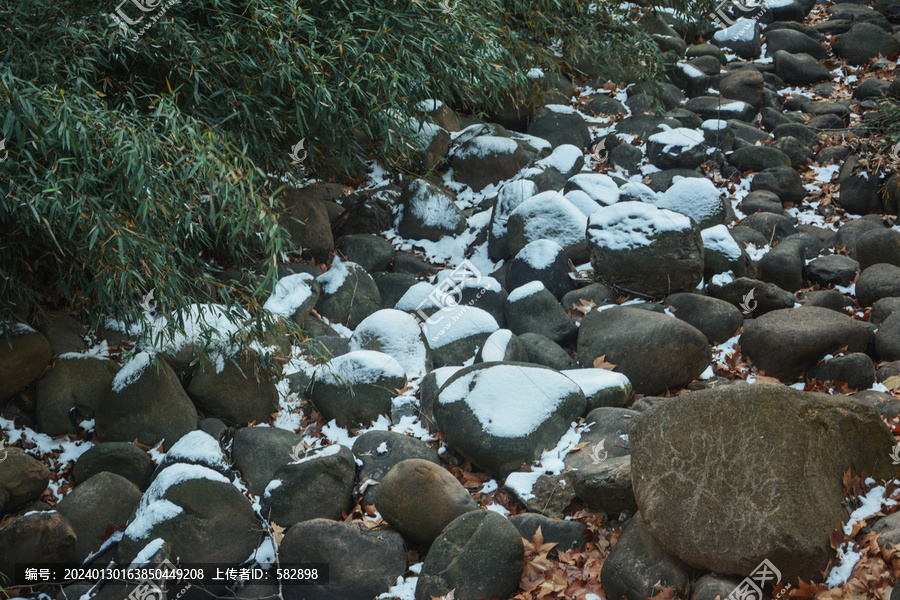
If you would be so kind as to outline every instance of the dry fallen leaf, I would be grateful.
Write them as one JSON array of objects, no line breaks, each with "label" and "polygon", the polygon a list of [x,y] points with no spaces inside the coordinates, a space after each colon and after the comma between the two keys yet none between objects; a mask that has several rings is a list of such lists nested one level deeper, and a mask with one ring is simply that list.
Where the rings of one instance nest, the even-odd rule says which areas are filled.
[{"label": "dry fallen leaf", "polygon": [[610,363],[605,360],[605,355],[602,355],[594,359],[593,363],[593,367],[598,368],[609,370],[613,370],[618,365]]},{"label": "dry fallen leaf", "polygon": [[273,537],[275,541],[276,546],[279,546],[283,538],[283,534],[285,530],[285,528],[279,525],[274,522],[269,522],[272,529]]},{"label": "dry fallen leaf", "polygon": [[900,375],[896,375],[886,378],[882,383],[887,389],[891,391],[895,391],[900,390]]}]

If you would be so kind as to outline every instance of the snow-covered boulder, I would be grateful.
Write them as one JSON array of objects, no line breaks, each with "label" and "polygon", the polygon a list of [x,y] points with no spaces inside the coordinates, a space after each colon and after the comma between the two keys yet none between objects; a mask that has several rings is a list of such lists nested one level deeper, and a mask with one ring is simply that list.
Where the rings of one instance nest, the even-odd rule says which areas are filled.
[{"label": "snow-covered boulder", "polygon": [[438,241],[449,235],[458,235],[466,229],[466,220],[455,203],[452,195],[424,179],[417,179],[410,182],[404,189],[400,198],[402,208],[398,226],[398,233],[405,238]]},{"label": "snow-covered boulder", "polygon": [[541,281],[556,298],[560,298],[575,287],[569,275],[568,259],[563,248],[556,241],[542,239],[534,241],[526,245],[515,257],[510,263],[506,278],[507,289],[514,289],[529,282],[536,281]]},{"label": "snow-covered boulder", "polygon": [[698,225],[702,229],[725,223],[726,219],[726,209],[725,202],[719,189],[709,180],[705,178],[684,178],[677,181],[662,194],[656,204],[658,208],[667,209],[691,217]]},{"label": "snow-covered boulder", "polygon": [[585,256],[584,233],[588,218],[559,192],[547,191],[536,195],[523,202],[509,215],[508,230],[510,252],[515,255],[530,242],[540,239],[546,239],[555,241],[566,250],[567,255],[575,260]]},{"label": "snow-covered boulder", "polygon": [[444,308],[434,314],[424,323],[423,328],[428,343],[432,350],[435,367],[461,365],[474,358],[478,350],[492,333],[499,329],[497,322],[488,312],[474,306],[460,305]]},{"label": "snow-covered boulder", "polygon": [[578,190],[586,194],[590,199],[603,206],[608,206],[614,204],[620,200],[620,191],[618,186],[615,181],[609,175],[598,173],[579,173],[569,178],[563,190],[567,194],[572,191]]},{"label": "snow-covered boulder", "polygon": [[420,326],[414,317],[404,311],[393,309],[383,309],[371,315],[361,322],[352,335],[349,342],[351,351],[370,350],[381,352],[393,357],[403,368],[408,378],[424,376],[432,367],[431,353]]},{"label": "snow-covered boulder", "polygon": [[462,143],[452,151],[451,162],[454,172],[454,179],[468,185],[475,191],[480,191],[489,185],[498,183],[511,178],[530,161],[530,156],[515,139],[494,135],[480,135]]},{"label": "snow-covered boulder", "polygon": [[464,368],[451,377],[441,390],[434,408],[436,421],[445,441],[474,464],[491,473],[505,475],[538,458],[545,449],[553,448],[575,420],[583,413],[586,403],[583,392],[575,382],[552,369],[520,363],[484,363]]},{"label": "snow-covered boulder", "polygon": [[639,202],[621,202],[599,211],[590,217],[586,235],[590,249],[595,278],[609,285],[619,286],[624,290],[652,296],[661,296],[678,291],[694,289],[703,279],[703,246],[699,228],[690,218],[675,212]]},{"label": "snow-covered boulder", "polygon": [[759,24],[756,20],[748,18],[739,18],[733,25],[715,32],[711,41],[715,45],[732,52],[745,59],[752,59],[760,56],[761,48]]},{"label": "snow-covered boulder", "polygon": [[710,280],[716,275],[729,272],[735,277],[754,277],[757,271],[756,266],[745,250],[733,238],[728,228],[724,225],[718,225],[700,231],[704,248],[704,279]]},{"label": "snow-covered boulder", "polygon": [[632,386],[627,376],[621,373],[599,368],[581,368],[561,371],[562,373],[579,385],[587,399],[587,412],[600,407],[610,407],[621,408],[627,403],[632,394]]},{"label": "snow-covered boulder", "polygon": [[310,399],[327,422],[335,418],[341,427],[367,426],[381,415],[389,415],[393,399],[407,383],[406,372],[401,364],[391,356],[382,352],[367,350],[356,350],[335,358],[315,369],[309,392]]},{"label": "snow-covered boulder", "polygon": [[311,274],[305,273],[298,273],[283,277],[277,281],[274,291],[264,303],[263,308],[286,319],[301,323],[316,304],[320,293],[319,285]]},{"label": "snow-covered boulder", "polygon": [[703,133],[697,130],[682,127],[671,129],[664,126],[665,130],[652,134],[648,139],[648,158],[652,164],[662,169],[677,168],[698,168],[707,158],[707,150]]},{"label": "snow-covered boulder", "polygon": [[159,539],[170,546],[170,556],[177,556],[184,562],[197,563],[211,561],[221,564],[240,564],[259,546],[257,531],[260,523],[250,502],[228,478],[206,466],[178,463],[162,470],[144,494],[117,548],[117,563],[127,565],[152,541]]},{"label": "snow-covered boulder", "polygon": [[358,264],[335,257],[330,269],[316,279],[322,289],[315,308],[320,315],[354,329],[365,318],[380,309],[380,291],[369,273]]},{"label": "snow-covered boulder", "polygon": [[509,246],[507,228],[509,215],[521,204],[539,192],[535,183],[526,179],[520,179],[506,184],[501,188],[494,204],[489,225],[488,248],[490,258],[497,260],[505,258],[509,253]]},{"label": "snow-covered boulder", "polygon": [[130,442],[136,440],[151,447],[164,440],[164,448],[169,449],[181,437],[197,428],[197,411],[172,369],[163,360],[156,361],[148,352],[140,352],[123,365],[98,401],[95,417],[97,435],[104,441],[119,441]]}]

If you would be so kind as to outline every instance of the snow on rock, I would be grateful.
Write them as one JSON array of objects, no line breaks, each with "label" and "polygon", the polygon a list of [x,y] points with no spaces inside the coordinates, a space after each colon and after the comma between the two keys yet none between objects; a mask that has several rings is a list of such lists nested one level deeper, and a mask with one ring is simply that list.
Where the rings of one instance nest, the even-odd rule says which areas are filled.
[{"label": "snow on rock", "polygon": [[605,389],[626,387],[630,384],[630,380],[624,374],[600,368],[585,368],[579,369],[564,370],[560,372],[575,382],[582,390],[587,398],[591,398],[598,392]]},{"label": "snow on rock", "polygon": [[614,250],[622,250],[651,245],[651,238],[662,232],[687,230],[691,228],[691,221],[687,216],[640,202],[622,202],[603,208],[590,217],[587,233],[591,243]]},{"label": "snow on rock", "polygon": [[713,37],[716,41],[723,42],[729,41],[742,42],[751,42],[755,39],[757,22],[755,20],[744,18],[740,18],[734,24],[729,27],[716,31]]},{"label": "snow on rock", "polygon": [[308,282],[315,279],[312,275],[305,273],[297,273],[279,279],[272,294],[264,303],[263,308],[285,318],[289,318],[308,301],[312,298],[315,292]]},{"label": "snow on rock", "polygon": [[[498,362],[504,360],[507,348],[513,337],[513,332],[508,329],[499,329],[488,337],[482,350],[482,362]],[[447,373],[444,382],[454,373],[459,369],[452,367],[445,367],[442,369],[454,369],[451,373]],[[444,383],[440,382],[439,387]]]},{"label": "snow on rock", "polygon": [[[219,354],[231,355],[243,349],[243,345],[237,343],[234,338],[241,330],[241,322],[252,318],[248,311],[238,306],[229,307],[219,304],[194,304],[173,314],[170,321],[158,316],[141,334],[142,346],[152,349],[157,352],[166,352],[175,353],[189,346],[205,347]],[[178,329],[173,333],[165,329],[168,324],[174,324]]]},{"label": "snow on rock", "polygon": [[703,143],[705,138],[702,132],[692,129],[681,127],[670,129],[653,134],[648,139],[648,141],[664,145],[663,152],[669,153],[672,149],[678,147],[678,153],[692,148]]},{"label": "snow on rock", "polygon": [[206,432],[199,430],[195,430],[185,435],[174,444],[166,454],[166,461],[180,460],[204,464],[213,467],[227,469],[229,465],[223,452],[218,442]]},{"label": "snow on rock", "polygon": [[423,329],[429,344],[433,348],[439,348],[456,341],[477,335],[493,333],[499,329],[496,320],[488,312],[473,306],[446,307],[432,316],[429,320],[424,323]]},{"label": "snow on rock", "polygon": [[718,225],[701,231],[704,248],[706,250],[716,251],[721,253],[730,260],[739,260],[742,254],[741,249],[725,225]]},{"label": "snow on rock", "polygon": [[410,287],[397,302],[394,308],[403,311],[415,311],[420,309],[439,308],[443,307],[440,293],[435,286],[427,282],[419,282]]},{"label": "snow on rock", "polygon": [[138,380],[146,369],[151,364],[153,357],[147,352],[139,352],[132,357],[129,361],[125,363],[117,373],[112,382],[112,388],[116,393],[121,392],[124,388]]},{"label": "snow on rock", "polygon": [[165,544],[165,540],[161,538],[156,538],[151,541],[136,555],[128,568],[137,568],[142,566],[148,564],[153,557]]},{"label": "snow on rock", "polygon": [[557,243],[551,240],[540,239],[529,243],[517,254],[515,258],[524,262],[535,270],[542,270],[551,266],[559,254],[563,252],[563,248]]},{"label": "snow on rock", "polygon": [[702,224],[720,215],[724,215],[724,206],[720,192],[711,181],[705,178],[692,178],[679,179],[662,194],[657,203],[659,208],[667,209],[693,218],[698,224]]},{"label": "snow on rock", "polygon": [[[560,193],[555,191],[548,191],[537,194],[520,204],[510,215],[510,228],[514,220],[520,221],[521,232],[523,234],[522,246],[537,239],[552,239],[565,248],[575,245],[583,241],[587,217]],[[513,249],[513,230],[510,229],[510,245]]]},{"label": "snow on rock", "polygon": [[406,372],[399,362],[393,357],[385,353],[371,350],[356,350],[336,357],[327,363],[316,368],[315,373],[315,379],[333,385],[351,386],[377,382],[383,376],[406,378]]},{"label": "snow on rock", "polygon": [[587,194],[591,199],[604,206],[608,206],[614,204],[619,201],[620,193],[619,187],[613,178],[607,175],[598,173],[579,173],[569,179],[566,187],[580,190]]},{"label": "snow on rock", "polygon": [[585,192],[581,190],[572,190],[565,193],[565,198],[578,208],[585,216],[589,216],[601,208],[601,205],[595,201]]},{"label": "snow on rock", "polygon": [[146,539],[154,526],[177,516],[183,512],[182,508],[163,498],[168,489],[185,481],[196,479],[206,479],[226,483],[231,483],[229,479],[208,467],[184,463],[176,463],[160,471],[156,478],[143,495],[133,518],[125,530],[125,535],[134,540]]},{"label": "snow on rock", "polygon": [[575,146],[570,144],[563,144],[554,149],[550,155],[540,160],[535,163],[537,167],[548,168],[553,168],[561,173],[569,173],[574,167],[579,159],[583,160],[583,154],[582,150]]},{"label": "snow on rock", "polygon": [[349,346],[351,351],[374,350],[384,353],[394,358],[404,370],[407,378],[424,376],[427,372],[427,348],[418,323],[414,317],[404,311],[393,309],[382,309],[367,317],[360,323],[350,338]]},{"label": "snow on rock", "polygon": [[581,393],[577,384],[553,370],[519,365],[500,364],[487,368],[472,371],[447,384],[439,393],[438,402],[442,404],[465,403],[478,420],[484,431],[490,435],[503,438],[524,437],[534,432],[551,416],[567,397],[574,393]]},{"label": "snow on rock", "polygon": [[657,202],[659,195],[651,187],[639,182],[627,182],[620,187],[621,196],[623,200],[636,201],[653,204]]},{"label": "snow on rock", "polygon": [[546,289],[544,285],[541,281],[535,280],[518,287],[509,294],[508,299],[509,303],[514,303],[534,294]]},{"label": "snow on rock", "polygon": [[328,271],[318,276],[316,279],[322,287],[322,291],[326,294],[331,295],[336,293],[350,275],[348,264],[356,264],[342,260],[339,256],[335,256],[331,266]]},{"label": "snow on rock", "polygon": [[581,432],[577,423],[572,423],[571,427],[562,437],[554,448],[544,452],[539,460],[532,464],[532,472],[519,472],[511,473],[504,482],[504,487],[514,491],[517,496],[525,501],[534,499],[533,487],[539,477],[544,474],[557,475],[565,469],[564,459],[579,443],[581,436]]},{"label": "snow on rock", "polygon": [[472,139],[471,142],[455,150],[454,155],[460,158],[483,158],[490,155],[514,154],[518,148],[517,142],[509,138],[492,135],[481,135]]},{"label": "snow on rock", "polygon": [[[442,231],[453,232],[459,229],[462,217],[451,197],[425,179],[416,179],[409,184],[409,197],[405,204],[404,211],[409,211],[409,216],[413,217],[423,226],[427,228],[435,228]],[[506,138],[496,138],[510,143],[516,148],[516,143]],[[494,136],[480,136],[474,139],[479,141],[484,137],[496,137]]]}]

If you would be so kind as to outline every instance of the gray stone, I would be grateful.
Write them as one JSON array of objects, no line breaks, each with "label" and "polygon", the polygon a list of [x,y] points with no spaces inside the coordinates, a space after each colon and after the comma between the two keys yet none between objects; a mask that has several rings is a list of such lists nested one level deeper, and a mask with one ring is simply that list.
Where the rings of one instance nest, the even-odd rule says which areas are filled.
[{"label": "gray stone", "polygon": [[37,384],[35,401],[38,430],[51,436],[75,432],[75,427],[69,417],[70,410],[77,409],[88,418],[93,417],[100,396],[103,390],[110,385],[119,368],[118,364],[109,359],[98,357],[69,354],[58,357]]}]

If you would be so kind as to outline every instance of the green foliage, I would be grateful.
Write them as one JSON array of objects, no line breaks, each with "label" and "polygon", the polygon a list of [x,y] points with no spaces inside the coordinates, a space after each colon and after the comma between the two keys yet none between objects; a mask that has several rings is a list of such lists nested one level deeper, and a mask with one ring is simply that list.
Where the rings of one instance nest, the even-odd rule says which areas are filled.
[{"label": "green foliage", "polygon": [[[0,164],[0,322],[31,318],[37,307],[52,306],[73,312],[99,330],[107,317],[134,323],[140,296],[155,287],[160,312],[169,313],[198,299],[242,305],[259,321],[258,299],[264,286],[271,286],[279,260],[290,247],[277,221],[277,199],[269,175],[300,175],[288,152],[302,138],[310,155],[305,164],[314,172],[356,173],[371,156],[398,167],[408,164],[414,129],[403,124],[424,119],[420,101],[435,97],[461,109],[490,111],[534,93],[535,81],[526,76],[529,69],[571,73],[583,65],[613,65],[652,79],[664,65],[635,14],[610,1],[545,0],[273,0],[265,2],[210,0],[165,4],[160,0],[144,0],[145,14],[129,2],[104,6],[77,0],[3,1],[0,20],[5,46],[0,51],[0,124],[10,159]],[[215,277],[222,269],[263,264],[252,286]],[[125,33],[108,15],[118,8],[138,23]]]}]

